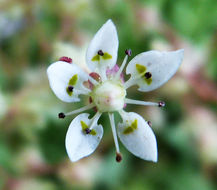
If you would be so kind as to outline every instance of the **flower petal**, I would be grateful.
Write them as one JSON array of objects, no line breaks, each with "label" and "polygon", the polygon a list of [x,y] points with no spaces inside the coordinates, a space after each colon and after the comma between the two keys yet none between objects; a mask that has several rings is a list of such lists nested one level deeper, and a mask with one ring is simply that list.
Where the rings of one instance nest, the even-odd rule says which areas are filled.
[{"label": "flower petal", "polygon": [[118,135],[121,141],[130,152],[136,156],[137,156],[145,160],[154,161],[152,162],[157,162],[157,145],[155,136],[152,130],[147,123],[141,116],[136,113],[132,112],[128,113],[123,111],[119,113],[122,115],[123,123],[119,123],[117,131],[118,131]]},{"label": "flower petal", "polygon": [[72,162],[78,161],[80,159],[89,155],[94,152],[98,145],[103,135],[103,129],[101,125],[99,125],[95,124],[92,128],[91,132],[87,133],[86,130],[89,129],[92,120],[88,119],[89,115],[90,114],[83,113],[74,118],[70,125],[66,135],[65,143],[67,152],[69,157]]},{"label": "flower petal", "polygon": [[131,60],[126,69],[126,74],[131,74],[131,78],[130,80],[134,81],[134,84],[138,84],[139,86],[139,90],[144,92],[153,90],[159,87],[165,83],[175,74],[181,63],[183,58],[184,52],[184,50],[180,50],[168,52],[152,51],[145,52],[138,55],[133,59]]},{"label": "flower petal", "polygon": [[[111,20],[108,20],[99,30],[95,35],[90,44],[87,50],[86,59],[87,64],[89,68],[93,71],[97,71],[97,68],[101,68],[100,69],[109,67],[111,69],[115,64],[117,59],[118,43],[119,45],[118,38],[116,28],[114,24]],[[101,49],[104,54],[103,56],[98,55],[98,54],[99,49],[100,51]]]},{"label": "flower petal", "polygon": [[[68,102],[75,102],[80,100],[78,97],[79,94],[83,94],[87,93],[87,89],[83,86],[83,82],[88,80],[88,74],[87,74],[81,70],[78,66],[74,64],[70,64],[62,61],[58,61],[50,65],[47,70],[48,77],[50,85],[53,91],[57,97],[63,101]],[[69,86],[71,86],[71,90],[70,91]]]}]

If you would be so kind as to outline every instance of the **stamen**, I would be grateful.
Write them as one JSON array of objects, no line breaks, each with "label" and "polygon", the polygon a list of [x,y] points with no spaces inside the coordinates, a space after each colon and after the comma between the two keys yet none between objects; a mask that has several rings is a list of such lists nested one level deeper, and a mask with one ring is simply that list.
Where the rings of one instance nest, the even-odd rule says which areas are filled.
[{"label": "stamen", "polygon": [[64,56],[60,58],[59,61],[63,61],[68,63],[72,63],[72,59],[68,57]]},{"label": "stamen", "polygon": [[102,81],[101,80],[101,78],[99,74],[95,72],[91,72],[89,75],[95,80],[98,82]]},{"label": "stamen", "polygon": [[117,162],[121,162],[122,160],[122,155],[120,153],[116,153],[116,160]]},{"label": "stamen", "polygon": [[61,119],[65,118],[65,114],[62,112],[58,114],[58,117]]},{"label": "stamen", "polygon": [[120,77],[120,76],[127,62],[128,58],[128,56],[131,56],[131,50],[129,49],[124,51],[126,52],[125,53],[126,55],[122,63],[120,68],[117,73],[116,72],[115,79],[121,78]]},{"label": "stamen", "polygon": [[165,106],[165,102],[161,101],[159,102],[158,103],[159,108],[160,107],[164,107]]},{"label": "stamen", "polygon": [[98,85],[99,84],[93,77],[89,75],[88,79],[89,79],[90,82],[94,85]]},{"label": "stamen", "polygon": [[120,157],[121,158],[122,158],[120,154],[119,146],[116,132],[115,123],[114,118],[114,114],[112,113],[108,113],[109,115],[110,122],[112,130],[114,141],[116,149],[116,154],[117,156],[118,154],[118,159],[116,155],[116,161],[117,160],[121,161]]},{"label": "stamen", "polygon": [[98,53],[98,55],[103,56],[104,54],[102,50],[99,50]]},{"label": "stamen", "polygon": [[89,104],[83,107],[76,110],[74,110],[71,112],[66,113],[65,116],[67,116],[79,113],[85,111],[94,107],[95,105],[96,104],[93,103]]},{"label": "stamen", "polygon": [[73,86],[69,85],[68,88],[69,91],[72,92],[74,88]]},{"label": "stamen", "polygon": [[151,78],[152,76],[153,75],[149,72],[146,72],[144,75],[146,78],[147,79]]},{"label": "stamen", "polygon": [[[97,82],[101,82],[101,78],[99,74],[95,72],[92,72],[88,75],[94,79],[92,80],[95,80]],[[88,81],[84,81],[88,83],[86,84],[84,84],[87,88],[92,90],[94,86],[94,85],[89,79]]]},{"label": "stamen", "polygon": [[126,55],[131,56],[132,54],[132,53],[131,49],[126,49],[125,52]]},{"label": "stamen", "polygon": [[130,104],[142,105],[147,106],[159,106],[159,103],[151,102],[142,101],[130,99],[126,98],[125,101],[125,103]]},{"label": "stamen", "polygon": [[152,127],[152,125],[151,121],[149,121],[147,122],[150,127]]}]

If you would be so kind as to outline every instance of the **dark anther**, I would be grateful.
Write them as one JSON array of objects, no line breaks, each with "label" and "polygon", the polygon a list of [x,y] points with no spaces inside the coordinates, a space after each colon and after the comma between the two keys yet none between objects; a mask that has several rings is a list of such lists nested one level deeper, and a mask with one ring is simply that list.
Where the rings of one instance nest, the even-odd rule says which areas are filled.
[{"label": "dark anther", "polygon": [[104,54],[102,50],[99,50],[98,53],[98,55],[103,56]]},{"label": "dark anther", "polygon": [[58,114],[58,117],[62,119],[65,118],[65,114],[61,112],[61,113]]},{"label": "dark anther", "polygon": [[158,106],[160,107],[164,107],[165,106],[165,102],[161,101],[162,102],[158,102]]},{"label": "dark anther", "polygon": [[74,88],[73,86],[69,85],[68,88],[69,91],[72,92]]},{"label": "dark anther", "polygon": [[60,58],[59,61],[63,61],[68,63],[72,63],[72,59],[68,57],[64,56]]},{"label": "dark anther", "polygon": [[148,79],[152,77],[152,74],[150,72],[146,72],[144,76],[147,78],[145,79]]},{"label": "dark anther", "polygon": [[86,134],[90,134],[91,132],[92,131],[88,128],[85,129]]},{"label": "dark anther", "polygon": [[152,125],[151,121],[149,121],[147,122],[150,127],[152,127]]},{"label": "dark anther", "polygon": [[122,155],[120,153],[116,153],[116,160],[117,162],[121,162],[122,160]]},{"label": "dark anther", "polygon": [[131,49],[126,49],[125,52],[126,55],[131,56],[132,54],[132,53]]},{"label": "dark anther", "polygon": [[95,79],[95,80],[99,82],[101,79],[100,75],[99,74],[95,72],[92,72],[88,75],[90,76]]}]

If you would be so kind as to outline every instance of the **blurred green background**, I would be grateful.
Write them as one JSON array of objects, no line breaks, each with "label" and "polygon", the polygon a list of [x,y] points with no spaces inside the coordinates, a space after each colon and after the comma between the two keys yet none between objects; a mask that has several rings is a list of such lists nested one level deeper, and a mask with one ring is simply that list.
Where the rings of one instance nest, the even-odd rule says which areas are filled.
[{"label": "blurred green background", "polygon": [[[119,190],[213,190],[217,188],[217,85],[217,0],[211,0],[96,0],[0,0],[0,190],[61,190],[78,189],[108,190],[112,189]],[[100,145],[93,155],[72,164],[67,157],[64,143],[66,131],[73,117],[69,117],[63,120],[58,119],[57,114],[62,111],[67,112],[84,105],[89,101],[83,97],[81,103],[70,104],[62,102],[54,95],[49,86],[45,68],[62,56],[68,56],[85,69],[85,52],[88,44],[95,33],[110,17],[116,25],[119,37],[119,53],[118,65],[123,60],[125,48],[132,48],[132,58],[139,53],[153,49],[166,51],[184,48],[185,52],[184,60],[177,74],[166,85],[152,92],[146,93],[139,93],[134,86],[128,92],[128,96],[147,101],[166,101],[166,107],[162,108],[135,106],[128,105],[126,110],[139,113],[147,120],[151,120],[153,129],[157,137],[159,152],[159,160],[157,164],[141,160],[133,156],[120,144],[123,156],[123,160],[120,164],[115,162],[115,149],[107,115],[103,116],[100,120],[104,127],[104,136]]]}]

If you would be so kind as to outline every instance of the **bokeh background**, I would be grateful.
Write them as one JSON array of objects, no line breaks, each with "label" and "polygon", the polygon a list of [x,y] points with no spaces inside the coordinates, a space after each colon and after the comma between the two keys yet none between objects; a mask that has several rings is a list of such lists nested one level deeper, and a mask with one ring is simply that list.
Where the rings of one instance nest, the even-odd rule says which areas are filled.
[{"label": "bokeh background", "polygon": [[[217,77],[217,0],[211,0],[97,0],[0,0],[0,190],[67,190],[71,189],[116,190],[210,190],[217,189],[217,89],[216,85]],[[185,49],[184,61],[175,77],[162,87],[152,92],[146,93],[139,93],[134,86],[128,92],[128,97],[149,101],[166,101],[166,107],[162,108],[135,106],[129,105],[125,110],[139,113],[147,120],[152,121],[152,126],[157,138],[159,150],[159,160],[157,164],[141,160],[133,156],[120,144],[123,156],[123,160],[120,164],[115,162],[115,149],[107,114],[103,116],[100,120],[104,127],[104,136],[97,150],[91,156],[72,164],[66,154],[64,142],[67,129],[74,115],[63,120],[58,119],[57,114],[61,111],[65,112],[70,111],[86,104],[88,100],[84,97],[81,103],[70,104],[62,102],[54,95],[49,86],[45,68],[62,56],[70,56],[74,62],[85,69],[85,52],[89,42],[95,33],[109,17],[113,20],[117,27],[120,42],[118,64],[123,61],[125,48],[132,48],[132,58],[139,53],[153,49],[160,50],[173,50],[181,48]],[[116,120],[120,119],[117,115]]]}]

